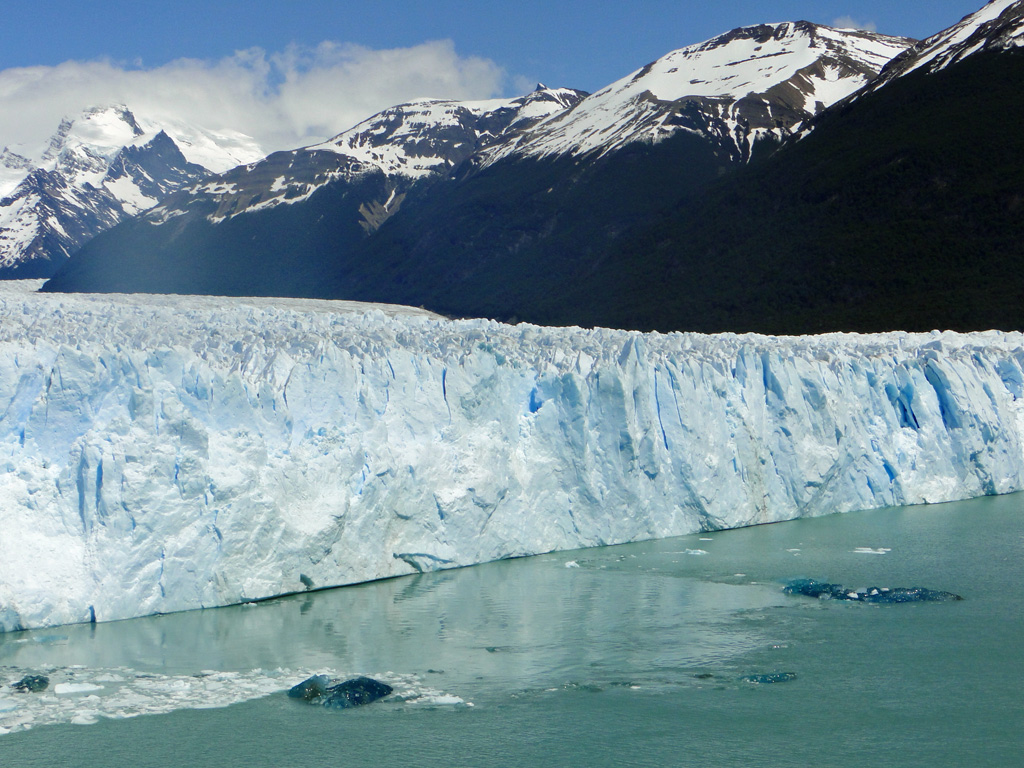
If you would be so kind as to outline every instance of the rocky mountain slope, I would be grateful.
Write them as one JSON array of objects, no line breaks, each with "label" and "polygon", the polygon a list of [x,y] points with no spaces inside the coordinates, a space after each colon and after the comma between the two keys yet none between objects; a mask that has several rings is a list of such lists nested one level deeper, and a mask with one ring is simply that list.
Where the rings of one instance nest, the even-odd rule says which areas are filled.
[{"label": "rocky mountain slope", "polygon": [[965,17],[958,23],[908,49],[895,59],[882,75],[874,80],[864,93],[874,91],[886,84],[919,69],[934,73],[968,57],[984,51],[1006,51],[1024,46],[1024,5],[1018,0],[992,0],[979,11]]},{"label": "rocky mountain slope", "polygon": [[324,186],[358,184],[364,176],[379,175],[386,179],[384,196],[360,201],[358,222],[364,231],[372,232],[399,209],[406,193],[415,181],[442,176],[476,153],[501,143],[544,118],[572,107],[586,94],[580,91],[539,87],[532,93],[517,99],[468,102],[425,100],[399,105],[384,111],[319,145],[274,154],[259,162],[237,167],[205,183],[192,186],[155,208],[149,218],[154,223],[198,212],[213,225],[244,213],[255,213],[283,205],[297,205],[306,201]]},{"label": "rocky mountain slope", "polygon": [[522,135],[487,152],[487,162],[510,157],[532,157],[605,155],[638,141],[655,143],[684,130],[711,140],[721,152],[733,160],[748,160],[758,141],[780,139],[831,104],[861,88],[892,59],[910,47],[910,40],[854,30],[839,30],[806,22],[741,27],[703,43],[676,50],[585,99],[575,108],[553,116]]},{"label": "rocky mountain slope", "polygon": [[155,205],[157,201],[174,191],[262,154],[254,142],[238,134],[217,134],[177,122],[139,118],[123,105],[89,109],[74,118],[66,118],[43,148],[36,150],[6,147],[0,153],[0,277],[46,277],[93,236]]},{"label": "rocky mountain slope", "polygon": [[[364,239],[403,207],[408,195],[442,180],[474,154],[579,101],[585,94],[567,89],[540,88],[518,99],[465,102],[425,100],[397,106],[378,114],[322,144],[274,154],[257,163],[239,167],[168,197],[144,216],[121,227],[84,250],[48,283],[48,289],[241,295],[315,296],[324,289],[325,277],[338,267],[339,256],[353,253]],[[130,250],[138,259],[121,259]]]}]

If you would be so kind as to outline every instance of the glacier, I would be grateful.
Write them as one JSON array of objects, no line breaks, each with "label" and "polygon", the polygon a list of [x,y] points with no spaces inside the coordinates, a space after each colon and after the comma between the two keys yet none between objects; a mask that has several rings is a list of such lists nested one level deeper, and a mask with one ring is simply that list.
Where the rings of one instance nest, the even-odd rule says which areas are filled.
[{"label": "glacier", "polygon": [[523,556],[877,507],[948,501],[1024,488],[1024,338],[1020,333],[833,335],[788,338],[747,335],[662,334],[447,320],[420,310],[324,301],[196,297],[35,294],[20,282],[0,286],[0,631],[116,619],[251,601],[300,591]]}]

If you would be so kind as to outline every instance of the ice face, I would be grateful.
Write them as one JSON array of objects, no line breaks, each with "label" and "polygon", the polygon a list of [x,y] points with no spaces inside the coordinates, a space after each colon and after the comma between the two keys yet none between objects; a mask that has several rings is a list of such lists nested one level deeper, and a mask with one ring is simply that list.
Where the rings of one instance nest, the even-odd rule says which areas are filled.
[{"label": "ice face", "polygon": [[35,295],[8,291],[0,295],[0,619],[3,630],[128,617],[248,601],[286,593],[555,550],[601,545],[874,507],[950,500],[1022,489],[1021,334],[836,335],[786,339],[756,336],[663,334],[505,325],[483,320],[450,321],[413,310],[318,302],[202,298]]}]

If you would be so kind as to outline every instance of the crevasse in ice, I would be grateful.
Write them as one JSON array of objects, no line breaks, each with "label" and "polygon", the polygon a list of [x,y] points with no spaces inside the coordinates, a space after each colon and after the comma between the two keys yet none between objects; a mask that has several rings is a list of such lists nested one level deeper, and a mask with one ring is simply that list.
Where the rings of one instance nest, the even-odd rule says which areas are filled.
[{"label": "crevasse in ice", "polygon": [[0,294],[0,624],[4,629],[121,618],[234,603],[303,590],[555,550],[601,545],[881,506],[944,501],[1022,489],[1024,357],[1020,333],[831,335],[816,337],[710,336],[504,325],[484,320],[451,321],[414,311],[322,302],[169,297],[40,296],[9,290]]}]

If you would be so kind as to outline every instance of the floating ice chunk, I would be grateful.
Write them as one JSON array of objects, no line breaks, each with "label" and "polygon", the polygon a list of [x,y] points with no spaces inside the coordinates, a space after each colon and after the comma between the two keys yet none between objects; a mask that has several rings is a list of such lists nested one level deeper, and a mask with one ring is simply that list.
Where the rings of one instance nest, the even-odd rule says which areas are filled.
[{"label": "floating ice chunk", "polygon": [[[289,670],[238,672],[218,672],[209,670],[193,675],[167,675],[138,672],[127,668],[89,670],[89,682],[74,680],[81,667],[69,668],[49,672],[58,681],[53,690],[58,696],[41,696],[21,695],[14,701],[19,705],[16,710],[7,705],[0,706],[0,733],[14,733],[34,726],[62,723],[91,724],[101,718],[123,719],[148,714],[162,714],[181,709],[201,709],[227,706],[270,695],[287,687],[298,674]],[[24,677],[28,670],[14,670]],[[95,685],[99,681],[106,682],[105,686]]]},{"label": "floating ice chunk", "polygon": [[569,561],[567,562],[566,562],[564,567],[567,568],[578,568],[580,567],[577,561]]},{"label": "floating ice chunk", "polygon": [[343,709],[358,707],[368,704],[390,695],[394,690],[392,686],[371,678],[362,676],[330,686],[326,690],[326,695],[313,700],[328,708]]},{"label": "floating ice chunk", "polygon": [[462,698],[454,695],[437,693],[430,695],[422,695],[413,701],[418,704],[425,704],[443,706],[453,706],[462,705],[473,706],[473,704],[465,702]]},{"label": "floating ice chunk", "polygon": [[54,692],[59,695],[87,693],[103,690],[103,686],[87,683],[58,683],[54,688]]},{"label": "floating ice chunk", "polygon": [[706,555],[709,553],[705,550],[701,549],[686,549],[683,554],[699,556]]},{"label": "floating ice chunk", "polygon": [[49,685],[49,678],[43,675],[26,675],[20,680],[11,684],[11,688],[22,693],[38,693],[46,690]]},{"label": "floating ice chunk", "polygon": [[20,706],[20,702],[16,700],[10,699],[0,699],[0,713],[12,711]]},{"label": "floating ice chunk", "polygon": [[883,555],[891,552],[891,548],[882,548],[858,547],[853,550],[854,553],[861,554],[866,554]]},{"label": "floating ice chunk", "polygon": [[890,588],[881,590],[876,594],[865,597],[866,602],[879,603],[937,602],[958,601],[963,600],[961,596],[948,592],[917,587],[910,588]]}]

